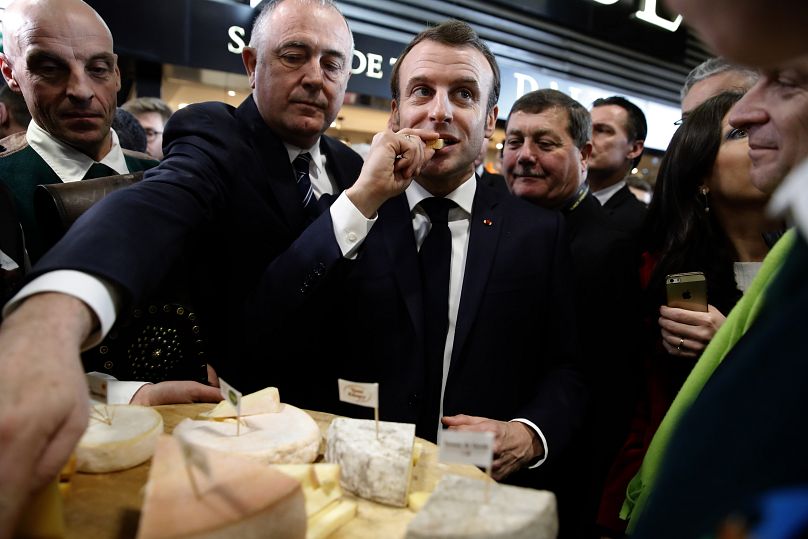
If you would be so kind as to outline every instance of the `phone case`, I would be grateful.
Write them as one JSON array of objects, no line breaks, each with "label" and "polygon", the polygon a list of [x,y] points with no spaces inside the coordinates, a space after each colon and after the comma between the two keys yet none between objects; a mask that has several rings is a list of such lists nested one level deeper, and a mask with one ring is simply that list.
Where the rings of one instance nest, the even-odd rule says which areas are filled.
[{"label": "phone case", "polygon": [[702,312],[707,312],[707,297],[706,280],[703,272],[690,272],[684,273],[671,274],[666,276],[667,305],[673,307]]}]

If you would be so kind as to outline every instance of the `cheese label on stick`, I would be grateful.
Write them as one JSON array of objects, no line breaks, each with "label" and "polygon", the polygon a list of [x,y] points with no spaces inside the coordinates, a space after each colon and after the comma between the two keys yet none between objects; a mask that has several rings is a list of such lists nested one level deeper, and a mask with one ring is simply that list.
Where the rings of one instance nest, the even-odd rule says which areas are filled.
[{"label": "cheese label on stick", "polygon": [[236,419],[237,423],[236,430],[236,435],[240,436],[241,412],[241,405],[242,393],[231,386],[221,378],[219,378],[220,390],[223,399],[231,404],[236,409]]},{"label": "cheese label on stick", "polygon": [[487,470],[491,469],[493,458],[494,434],[490,432],[482,432],[447,430],[441,430],[438,435],[439,455],[439,461],[446,463],[468,464],[481,467]]},{"label": "cheese label on stick", "polygon": [[342,379],[338,379],[339,393],[339,397],[341,401],[369,408],[378,408],[379,383],[363,383],[353,382]]}]

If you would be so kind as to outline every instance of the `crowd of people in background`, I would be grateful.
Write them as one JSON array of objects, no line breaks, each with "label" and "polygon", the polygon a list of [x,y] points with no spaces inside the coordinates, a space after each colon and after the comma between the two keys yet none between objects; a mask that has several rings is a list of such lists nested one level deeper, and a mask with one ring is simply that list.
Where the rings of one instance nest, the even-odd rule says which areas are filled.
[{"label": "crowd of people in background", "polygon": [[[112,34],[97,13],[81,0],[15,0],[4,13],[0,89],[0,539],[8,538],[27,498],[59,470],[88,422],[86,369],[79,353],[100,344],[129,312],[167,290],[191,304],[204,327],[207,369],[202,377],[109,380],[110,403],[160,404],[219,400],[218,374],[245,392],[278,385],[285,401],[309,409],[356,416],[337,396],[335,378],[381,383],[381,419],[416,424],[417,435],[434,442],[440,429],[490,431],[495,435],[493,478],[557,494],[561,537],[746,537],[768,518],[760,506],[781,490],[808,484],[808,437],[798,428],[807,407],[808,355],[801,333],[808,296],[808,8],[795,0],[771,6],[757,0],[670,0],[725,58],[711,58],[691,71],[682,88],[682,119],[661,162],[653,190],[632,176],[649,133],[642,110],[619,94],[583,104],[556,90],[540,89],[517,98],[505,122],[501,177],[483,168],[484,152],[498,117],[499,67],[490,49],[465,22],[447,21],[420,33],[404,49],[393,68],[389,127],[378,133],[362,157],[325,132],[342,106],[354,40],[347,22],[331,0],[273,0],[264,4],[242,55],[253,93],[238,108],[220,103],[193,104],[175,113],[159,98],[137,97],[117,107],[120,80]],[[55,246],[35,204],[36,187],[142,173],[143,179],[94,203]],[[701,274],[705,284],[704,305],[669,305],[671,276]],[[808,503],[784,494],[806,516],[797,525],[808,530]]]}]

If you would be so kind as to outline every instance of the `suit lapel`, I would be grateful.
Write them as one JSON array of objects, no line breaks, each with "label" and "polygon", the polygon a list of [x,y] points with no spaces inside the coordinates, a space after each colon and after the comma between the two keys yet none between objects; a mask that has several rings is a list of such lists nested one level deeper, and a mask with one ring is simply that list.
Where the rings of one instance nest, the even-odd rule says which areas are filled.
[{"label": "suit lapel", "polygon": [[274,198],[276,209],[282,217],[290,231],[297,233],[305,225],[307,218],[300,200],[300,195],[294,179],[294,172],[286,148],[283,143],[266,125],[259,113],[253,99],[250,97],[243,102],[238,111],[251,132],[252,137],[271,192]]},{"label": "suit lapel", "polygon": [[341,166],[333,145],[342,143],[324,135],[320,138],[320,150],[326,157],[326,166],[329,174],[333,179],[336,184],[337,190],[335,196],[339,194],[351,186],[355,178],[349,178],[347,173]]},{"label": "suit lapel", "polygon": [[477,314],[494,260],[505,216],[499,203],[499,197],[508,195],[502,195],[478,181],[472,209],[468,250],[454,340],[451,365],[455,365],[466,341]]},{"label": "suit lapel", "polygon": [[606,203],[603,207],[610,210],[613,210],[622,204],[625,200],[626,194],[631,194],[626,185],[615,193]]},{"label": "suit lapel", "polygon": [[418,342],[423,342],[423,305],[420,272],[411,216],[406,196],[402,194],[388,202],[380,209],[378,223],[374,226],[380,226],[388,254],[389,254],[394,274],[415,331]]}]

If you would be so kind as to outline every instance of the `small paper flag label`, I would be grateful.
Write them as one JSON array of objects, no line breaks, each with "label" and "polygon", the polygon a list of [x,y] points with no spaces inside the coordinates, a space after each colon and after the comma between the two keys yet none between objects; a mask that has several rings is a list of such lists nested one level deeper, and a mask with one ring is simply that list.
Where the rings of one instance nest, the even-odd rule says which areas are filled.
[{"label": "small paper flag label", "polygon": [[223,399],[231,404],[235,408],[237,417],[241,416],[240,409],[242,393],[235,389],[221,378],[219,378],[220,390]]},{"label": "small paper flag label", "polygon": [[490,469],[493,459],[494,436],[493,432],[481,432],[446,430],[441,430],[438,435],[439,455],[439,461],[446,463],[469,464],[486,469]]},{"label": "small paper flag label", "polygon": [[361,383],[353,382],[341,379],[338,379],[339,393],[339,397],[341,401],[365,407],[374,408],[378,408],[378,403],[379,383]]}]

